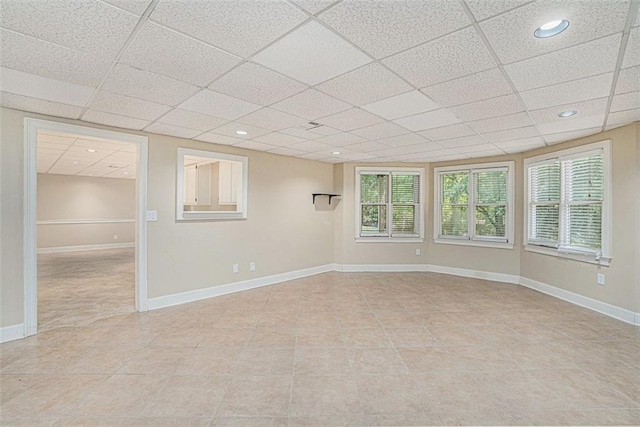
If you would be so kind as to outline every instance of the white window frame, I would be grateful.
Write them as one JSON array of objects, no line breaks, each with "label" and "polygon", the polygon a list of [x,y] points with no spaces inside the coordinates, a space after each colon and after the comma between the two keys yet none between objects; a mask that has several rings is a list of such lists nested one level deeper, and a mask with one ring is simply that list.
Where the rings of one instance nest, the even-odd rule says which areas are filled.
[{"label": "white window frame", "polygon": [[[536,156],[524,159],[524,215],[523,246],[527,251],[605,266],[609,266],[612,259],[611,245],[612,227],[611,221],[612,215],[612,205],[611,201],[612,193],[611,141],[610,139],[598,142]],[[570,250],[539,245],[529,242],[529,185],[528,180],[529,168],[533,165],[558,160],[560,161],[583,157],[593,152],[602,150],[603,156],[603,184],[604,194],[602,206],[602,226],[601,230],[602,242],[600,251]],[[559,229],[563,224],[559,223]]]},{"label": "white window frame", "polygon": [[[176,219],[179,221],[202,220],[222,220],[247,219],[248,183],[248,157],[179,147],[177,150],[176,175]],[[242,184],[241,211],[184,211],[184,160],[185,156],[205,157],[217,160],[226,160],[242,163]]]},{"label": "white window frame", "polygon": [[[510,249],[514,248],[515,211],[514,194],[514,161],[469,164],[434,168],[434,242],[440,244],[447,244]],[[473,181],[473,172],[488,171],[507,168],[507,193],[505,238],[494,238],[486,236],[475,236],[475,207]],[[469,172],[468,220],[469,234],[465,236],[440,236],[441,224],[441,209],[442,191],[441,174],[449,172]]]},{"label": "white window frame", "polygon": [[[408,242],[415,243],[424,241],[424,223],[425,187],[425,168],[393,167],[355,167],[355,238],[356,242]],[[390,175],[395,172],[398,173],[417,174],[419,176],[420,188],[419,195],[420,199],[419,204],[419,209],[417,210],[419,234],[416,236],[391,236],[361,235],[361,174],[386,174]],[[391,195],[387,203],[388,207],[387,219],[388,223],[387,228],[391,233],[392,209]]]}]

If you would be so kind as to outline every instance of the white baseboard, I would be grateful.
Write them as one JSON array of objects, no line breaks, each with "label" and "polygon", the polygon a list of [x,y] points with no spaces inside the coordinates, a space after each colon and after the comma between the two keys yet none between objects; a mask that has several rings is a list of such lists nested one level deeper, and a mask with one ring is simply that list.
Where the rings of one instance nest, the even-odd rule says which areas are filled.
[{"label": "white baseboard", "polygon": [[467,269],[444,266],[432,265],[427,265],[428,271],[436,273],[448,274],[457,276],[475,278],[513,284],[519,284],[521,278],[517,275],[513,275],[501,273],[482,271]]},{"label": "white baseboard", "polygon": [[348,272],[425,272],[429,271],[426,265],[422,264],[342,264],[335,264],[337,271]]},{"label": "white baseboard", "polygon": [[0,328],[0,343],[2,343],[17,340],[25,337],[24,324],[18,324],[14,325]]},{"label": "white baseboard", "polygon": [[89,245],[67,246],[56,247],[40,248],[36,249],[38,254],[49,253],[75,252],[80,251],[102,250],[107,249],[134,248],[135,246],[135,242],[129,242],[127,243],[119,243],[101,244]]},{"label": "white baseboard", "polygon": [[603,314],[631,324],[640,325],[640,314],[605,302],[600,301],[584,296],[550,285],[523,277],[520,277],[520,283],[521,285],[538,291],[574,304]]},{"label": "white baseboard", "polygon": [[252,289],[318,274],[333,271],[334,265],[329,264],[320,266],[299,270],[253,279],[191,291],[148,299],[148,309],[151,310],[168,307],[209,298],[233,293]]}]

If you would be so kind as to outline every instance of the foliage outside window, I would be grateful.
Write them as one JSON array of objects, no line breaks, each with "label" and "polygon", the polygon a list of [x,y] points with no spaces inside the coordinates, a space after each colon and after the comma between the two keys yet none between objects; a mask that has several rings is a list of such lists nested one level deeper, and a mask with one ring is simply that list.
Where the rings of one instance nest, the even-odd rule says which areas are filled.
[{"label": "foliage outside window", "polygon": [[437,191],[435,231],[436,241],[444,243],[468,243],[481,242],[481,244],[507,244],[511,247],[513,243],[513,228],[512,161],[488,165],[471,165],[463,167],[454,167],[436,168],[435,174],[437,185]]},{"label": "foliage outside window", "polygon": [[526,241],[528,245],[554,249],[561,253],[594,256],[598,263],[602,257],[608,262],[608,242],[605,235],[608,230],[608,196],[606,192],[608,145],[601,143],[591,146],[555,153],[553,157],[530,159],[526,160],[527,204],[527,220]]},{"label": "foliage outside window", "polygon": [[356,173],[357,177],[356,190],[358,201],[357,207],[358,211],[357,238],[423,238],[423,227],[421,221],[422,214],[421,205],[421,194],[423,175],[423,169],[395,168],[386,170],[363,168],[357,168]]}]

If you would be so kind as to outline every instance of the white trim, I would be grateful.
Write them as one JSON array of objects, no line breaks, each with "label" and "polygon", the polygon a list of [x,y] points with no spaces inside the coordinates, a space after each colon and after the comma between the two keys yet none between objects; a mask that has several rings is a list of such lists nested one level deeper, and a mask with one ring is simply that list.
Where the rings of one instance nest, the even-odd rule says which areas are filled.
[{"label": "white trim", "polygon": [[424,242],[424,238],[420,237],[379,237],[374,236],[370,237],[359,237],[355,239],[355,243],[374,243],[372,242],[379,243],[419,243]]},{"label": "white trim", "polygon": [[603,314],[631,324],[640,325],[640,313],[635,313],[629,310],[604,302],[600,301],[578,294],[550,285],[523,277],[520,277],[520,285],[527,287],[574,304]]},{"label": "white trim", "polygon": [[563,251],[563,249],[558,249],[550,247],[524,244],[525,251],[561,258],[564,258],[576,261],[583,262],[606,267],[610,267],[611,258],[600,256],[596,258],[596,255],[587,253],[583,254]]},{"label": "white trim", "polygon": [[333,263],[319,266],[253,279],[210,287],[181,293],[152,298],[149,299],[148,306],[149,310],[158,309],[215,297],[248,290],[296,279],[332,271],[335,269]]},{"label": "white trim", "polygon": [[430,272],[446,274],[464,277],[468,277],[499,282],[505,283],[518,284],[520,279],[519,275],[514,275],[494,272],[482,271],[461,268],[433,265],[428,265],[428,271]]},{"label": "white trim", "polygon": [[428,266],[424,264],[344,264],[339,271],[348,272],[428,272]]},{"label": "white trim", "polygon": [[137,169],[136,186],[136,253],[135,268],[136,272],[135,291],[135,302],[137,311],[147,311],[147,225],[146,221],[148,168],[148,137],[144,136],[58,122],[26,117],[24,121],[24,162],[23,185],[23,285],[24,292],[23,301],[23,314],[24,336],[37,334],[37,134],[39,130],[67,133],[105,140],[116,140],[138,145],[136,171]]},{"label": "white trim", "polygon": [[39,220],[35,223],[38,225],[65,225],[88,224],[99,224],[122,223],[135,223],[135,219],[63,219],[59,220]]},{"label": "white trim", "polygon": [[135,242],[128,243],[99,244],[91,245],[63,246],[56,247],[38,248],[37,252],[38,254],[72,252],[86,251],[101,250],[112,249],[131,248],[135,248]]},{"label": "white trim", "polygon": [[[434,244],[446,244],[513,249],[515,240],[515,161],[510,161],[467,164],[434,168],[434,198],[433,202],[434,216],[433,228]],[[475,236],[475,194],[473,178],[473,173],[479,171],[498,171],[503,170],[507,167],[507,181],[506,222],[505,237],[500,241],[492,241],[485,236]],[[469,177],[468,212],[468,225],[470,233],[465,236],[441,236],[441,215],[442,185],[440,177],[443,172],[451,172],[454,171],[468,171]]]},{"label": "white trim", "polygon": [[25,337],[25,329],[24,324],[19,324],[0,328],[0,343],[3,343],[16,340],[21,339]]}]

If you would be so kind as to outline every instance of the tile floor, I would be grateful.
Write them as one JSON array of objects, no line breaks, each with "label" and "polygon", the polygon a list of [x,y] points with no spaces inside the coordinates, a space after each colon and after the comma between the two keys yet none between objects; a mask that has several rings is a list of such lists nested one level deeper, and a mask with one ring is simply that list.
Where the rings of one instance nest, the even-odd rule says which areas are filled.
[{"label": "tile floor", "polygon": [[277,426],[400,425],[635,425],[640,424],[640,329],[522,287],[486,281],[428,273],[328,273],[250,291],[146,313],[124,313],[79,326],[55,328],[30,338],[0,345],[0,425],[196,426],[205,425]]},{"label": "tile floor", "polygon": [[135,250],[131,249],[123,249],[44,254],[38,254],[38,326],[40,331],[67,326],[78,326],[87,325],[98,319],[135,311],[134,295],[135,283]]}]

